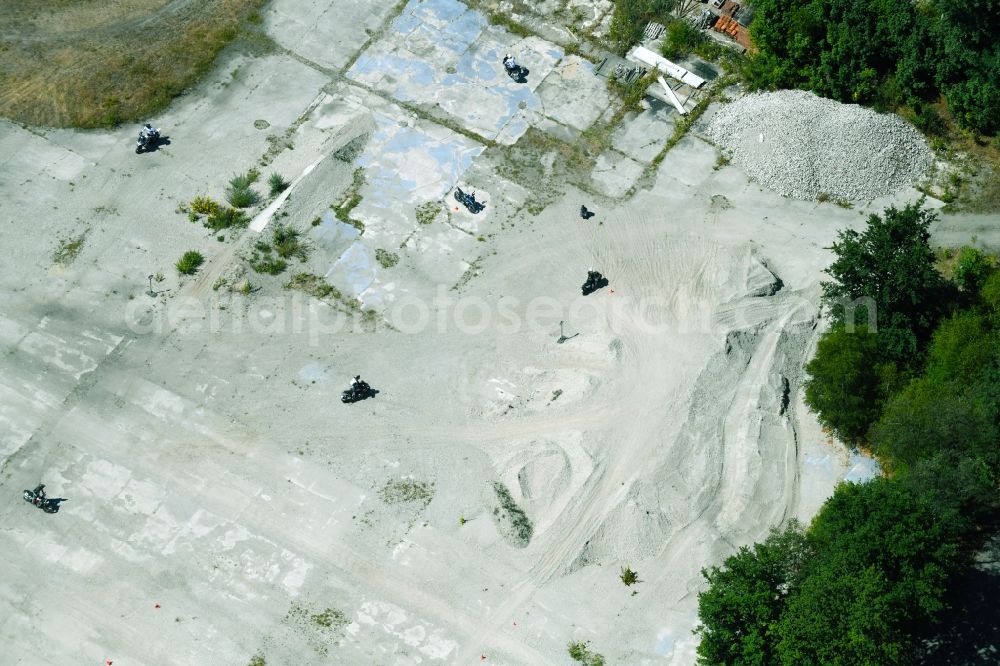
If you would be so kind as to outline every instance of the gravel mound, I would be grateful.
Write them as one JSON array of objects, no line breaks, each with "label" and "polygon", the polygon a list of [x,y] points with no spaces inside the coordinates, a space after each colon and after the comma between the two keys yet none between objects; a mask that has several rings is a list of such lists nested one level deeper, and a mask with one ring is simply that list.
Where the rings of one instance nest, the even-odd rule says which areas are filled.
[{"label": "gravel mound", "polygon": [[706,133],[733,161],[760,184],[782,194],[801,199],[812,199],[821,193],[849,200],[868,200],[891,193],[916,181],[932,163],[932,155],[920,133],[896,115],[879,113],[856,105],[849,105],[818,97],[812,93],[796,90],[748,95],[721,108],[707,126]]}]

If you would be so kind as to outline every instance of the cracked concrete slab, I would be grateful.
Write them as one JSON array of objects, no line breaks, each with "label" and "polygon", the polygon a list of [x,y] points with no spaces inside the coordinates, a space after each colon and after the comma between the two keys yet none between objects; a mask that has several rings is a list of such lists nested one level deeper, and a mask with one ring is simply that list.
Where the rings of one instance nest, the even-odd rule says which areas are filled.
[{"label": "cracked concrete slab", "polygon": [[268,5],[263,15],[268,34],[281,46],[320,66],[335,70],[344,68],[357,53],[379,29],[396,8],[392,2],[359,3],[352,0],[275,0]]},{"label": "cracked concrete slab", "polygon": [[[466,129],[489,140],[512,143],[527,129],[523,112],[539,109],[541,103],[535,90],[564,54],[557,46],[534,37],[516,38],[488,24],[483,15],[454,0],[411,0],[391,24],[386,34],[362,53],[347,74],[350,79],[371,87],[401,101],[441,110]],[[529,71],[525,85],[513,82],[504,73],[501,60],[507,52],[514,54]]]},{"label": "cracked concrete slab", "polygon": [[569,56],[561,61],[544,80],[537,91],[541,102],[540,113],[560,123],[581,131],[592,125],[611,104],[611,98],[604,79],[599,78],[593,74],[594,65],[576,56]]},{"label": "cracked concrete slab", "polygon": [[649,164],[661,151],[671,136],[677,117],[676,111],[669,105],[657,100],[647,100],[649,107],[638,113],[633,112],[626,114],[621,123],[613,132],[611,138],[614,149],[643,164]]},{"label": "cracked concrete slab", "polygon": [[630,158],[615,151],[607,151],[599,156],[591,174],[591,179],[600,192],[611,197],[622,197],[637,181],[644,169],[643,165]]}]

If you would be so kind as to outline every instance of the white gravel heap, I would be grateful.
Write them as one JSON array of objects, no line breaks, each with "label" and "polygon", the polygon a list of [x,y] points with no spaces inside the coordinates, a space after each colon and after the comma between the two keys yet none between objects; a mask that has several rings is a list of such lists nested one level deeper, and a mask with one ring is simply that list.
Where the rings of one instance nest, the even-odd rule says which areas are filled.
[{"label": "white gravel heap", "polygon": [[837,198],[865,201],[891,193],[918,180],[931,164],[932,155],[920,133],[895,114],[883,114],[855,105],[849,105],[818,97],[807,91],[788,90],[779,92],[751,94],[723,106],[707,125],[706,134],[750,176],[762,185],[782,194],[801,199],[812,199],[822,192]]}]

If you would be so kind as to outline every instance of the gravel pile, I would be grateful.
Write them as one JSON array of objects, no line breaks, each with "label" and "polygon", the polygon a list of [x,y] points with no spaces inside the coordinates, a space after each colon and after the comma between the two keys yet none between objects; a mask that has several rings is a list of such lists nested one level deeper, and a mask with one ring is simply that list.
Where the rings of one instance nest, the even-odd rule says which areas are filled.
[{"label": "gravel pile", "polygon": [[865,201],[888,194],[919,179],[931,164],[932,155],[920,133],[896,115],[878,113],[856,105],[848,105],[818,97],[806,91],[781,91],[771,93],[751,94],[722,107],[707,126],[706,133],[733,161],[760,184],[782,194],[801,199],[813,199],[822,192],[837,198]]}]

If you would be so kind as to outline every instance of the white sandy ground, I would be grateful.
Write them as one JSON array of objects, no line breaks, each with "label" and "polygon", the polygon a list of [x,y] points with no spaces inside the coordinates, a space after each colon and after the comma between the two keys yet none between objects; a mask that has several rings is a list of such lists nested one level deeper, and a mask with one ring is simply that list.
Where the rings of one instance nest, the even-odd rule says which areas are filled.
[{"label": "white sandy ground", "polygon": [[[818,285],[837,228],[862,226],[865,212],[916,198],[913,190],[851,210],[787,199],[760,190],[733,167],[714,171],[715,149],[692,134],[667,155],[649,189],[617,205],[594,203],[599,215],[586,224],[575,214],[584,195],[572,191],[538,216],[511,213],[524,192],[479,168],[432,178],[433,154],[467,155],[466,140],[326,71],[349,62],[341,43],[325,65],[313,67],[302,54],[226,61],[208,81],[156,119],[172,142],[149,156],[131,154],[132,129],[94,133],[26,129],[0,123],[0,240],[7,268],[0,276],[0,490],[0,554],[0,641],[3,664],[244,665],[258,652],[271,664],[568,664],[566,642],[585,639],[612,664],[687,664],[693,662],[699,572],[793,516],[807,521],[856,461],[825,437],[801,401],[801,368],[818,336]],[[231,274],[257,232],[220,242],[174,210],[199,191],[219,196],[227,176],[253,165],[267,147],[257,118],[279,133],[301,121],[271,167],[292,178],[315,166],[291,191],[284,220],[311,230],[315,250],[308,266],[395,321],[397,330],[333,331],[329,307],[254,275],[262,289],[246,299],[211,290],[217,277]],[[333,225],[311,228],[307,222],[344,196],[353,164],[326,157],[359,136],[379,150],[361,155],[396,194],[379,201],[378,182],[365,191],[366,234],[359,240]],[[424,227],[415,223],[412,201],[444,196],[456,180],[468,181],[492,203],[479,219],[457,211]],[[532,541],[520,549],[494,517],[494,481],[503,482],[534,524]],[[379,490],[398,479],[433,484],[429,502],[385,503]],[[20,492],[41,480],[64,502],[58,515],[45,515],[19,500]],[[338,394],[357,372],[381,392],[372,400],[345,407]],[[273,6],[270,27],[292,49],[295,2]],[[192,247],[209,257],[199,276],[178,281],[171,264]],[[87,233],[80,257],[65,267],[51,261],[59,239]],[[431,141],[393,155],[387,128],[404,126]],[[609,275],[611,287],[583,300],[577,290],[589,265]],[[363,261],[375,247],[393,248],[402,260],[389,270]],[[408,297],[427,303],[427,326],[414,325],[422,310],[399,308]],[[537,298],[537,326],[511,324]],[[155,300],[145,296],[147,273],[165,273]],[[963,243],[961,219],[947,220],[948,243]],[[643,582],[628,589],[617,578],[627,564]],[[329,627],[310,618],[329,608],[343,613]],[[477,274],[458,290],[448,290],[477,258]],[[574,338],[557,345],[560,319]],[[997,220],[976,220],[982,240]]]}]

